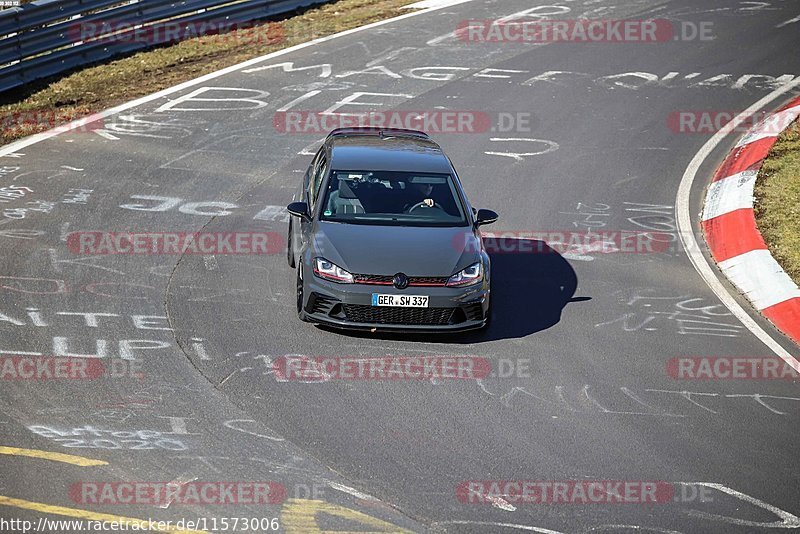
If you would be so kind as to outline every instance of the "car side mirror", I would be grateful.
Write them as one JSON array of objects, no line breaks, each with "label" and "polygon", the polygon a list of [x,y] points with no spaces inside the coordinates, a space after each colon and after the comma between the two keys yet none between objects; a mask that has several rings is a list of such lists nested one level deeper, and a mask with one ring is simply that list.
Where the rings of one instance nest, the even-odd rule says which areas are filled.
[{"label": "car side mirror", "polygon": [[294,202],[287,205],[287,210],[291,215],[299,217],[304,220],[309,221],[311,218],[308,212],[308,207],[307,203],[303,202]]},{"label": "car side mirror", "polygon": [[479,209],[477,213],[475,222],[476,226],[491,224],[497,221],[499,215],[495,212],[491,210],[485,209]]}]

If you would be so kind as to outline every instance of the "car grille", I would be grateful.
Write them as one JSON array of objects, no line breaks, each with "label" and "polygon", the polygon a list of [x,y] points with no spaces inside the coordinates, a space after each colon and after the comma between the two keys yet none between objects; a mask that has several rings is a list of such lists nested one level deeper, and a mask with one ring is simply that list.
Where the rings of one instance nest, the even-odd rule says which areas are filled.
[{"label": "car grille", "polygon": [[[354,282],[361,284],[386,285],[392,285],[394,276],[384,275],[354,274]],[[425,277],[413,276],[409,278],[409,287],[414,286],[445,286],[448,279],[448,277]]]},{"label": "car grille", "polygon": [[354,282],[362,284],[368,284],[391,285],[392,283],[392,276],[377,275],[355,274],[354,277]]},{"label": "car grille", "polygon": [[448,277],[409,277],[409,286],[445,286],[448,279]]},{"label": "car grille", "polygon": [[377,307],[362,305],[344,304],[343,309],[348,321],[360,323],[409,325],[449,325],[455,308],[411,308]]}]

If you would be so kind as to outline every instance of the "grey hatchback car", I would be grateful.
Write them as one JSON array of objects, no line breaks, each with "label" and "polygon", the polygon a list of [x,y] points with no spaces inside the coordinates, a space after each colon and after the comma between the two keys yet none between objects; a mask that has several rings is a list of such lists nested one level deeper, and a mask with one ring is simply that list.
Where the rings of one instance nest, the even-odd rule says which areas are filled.
[{"label": "grey hatchback car", "polygon": [[347,128],[332,131],[314,157],[288,209],[290,215],[287,254],[288,264],[295,269],[297,310],[300,320],[341,328],[398,331],[458,331],[482,328],[490,321],[490,261],[482,243],[479,226],[497,221],[497,214],[489,209],[474,210],[468,202],[451,161],[427,134],[412,130],[364,128]]}]

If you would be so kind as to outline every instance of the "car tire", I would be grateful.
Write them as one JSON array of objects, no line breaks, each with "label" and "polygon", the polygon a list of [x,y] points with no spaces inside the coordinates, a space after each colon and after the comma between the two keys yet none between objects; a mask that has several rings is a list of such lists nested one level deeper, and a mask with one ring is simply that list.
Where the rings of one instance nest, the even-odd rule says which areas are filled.
[{"label": "car tire", "polygon": [[289,228],[287,236],[287,261],[290,268],[296,268],[296,261],[295,259],[292,238],[293,231],[292,230],[292,224],[291,219],[289,223]]},{"label": "car tire", "polygon": [[298,318],[304,322],[308,322],[307,315],[303,308],[304,300],[305,302],[304,295],[303,281],[302,279],[301,270],[302,266],[298,266],[297,270],[296,279],[296,303]]}]

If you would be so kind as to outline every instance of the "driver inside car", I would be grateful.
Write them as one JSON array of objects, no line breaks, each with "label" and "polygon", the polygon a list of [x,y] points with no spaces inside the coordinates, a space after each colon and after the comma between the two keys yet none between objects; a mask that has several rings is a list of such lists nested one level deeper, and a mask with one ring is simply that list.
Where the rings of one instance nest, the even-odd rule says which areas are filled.
[{"label": "driver inside car", "polygon": [[428,207],[433,207],[435,203],[434,199],[432,198],[433,184],[429,183],[412,182],[408,188],[409,198],[410,199],[404,207],[405,212],[414,206],[422,204]]}]

